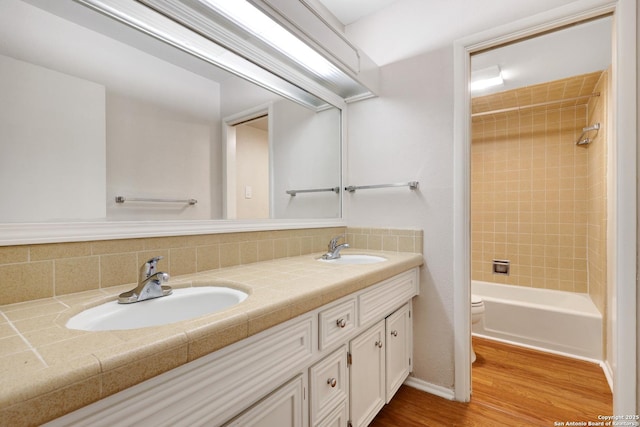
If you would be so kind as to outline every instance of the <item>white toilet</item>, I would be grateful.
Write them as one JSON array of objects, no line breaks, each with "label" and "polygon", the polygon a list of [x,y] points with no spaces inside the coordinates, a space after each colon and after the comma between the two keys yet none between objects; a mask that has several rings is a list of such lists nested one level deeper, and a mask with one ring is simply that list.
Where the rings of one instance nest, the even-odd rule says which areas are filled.
[{"label": "white toilet", "polygon": [[[484,315],[485,309],[484,302],[479,296],[472,294],[471,297],[471,313],[472,325],[479,323],[482,319]],[[472,364],[476,359],[476,355],[472,346],[472,350],[471,360]]]}]

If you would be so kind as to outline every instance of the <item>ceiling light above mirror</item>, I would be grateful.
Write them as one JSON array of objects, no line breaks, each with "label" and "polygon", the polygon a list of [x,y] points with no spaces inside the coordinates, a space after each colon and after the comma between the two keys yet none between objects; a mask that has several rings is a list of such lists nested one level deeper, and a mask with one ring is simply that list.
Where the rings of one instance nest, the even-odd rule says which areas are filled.
[{"label": "ceiling light above mirror", "polygon": [[323,78],[328,78],[341,72],[338,68],[298,38],[248,2],[243,0],[230,1],[220,0],[202,0],[203,3],[224,15],[235,23],[281,52],[304,67],[309,71]]}]

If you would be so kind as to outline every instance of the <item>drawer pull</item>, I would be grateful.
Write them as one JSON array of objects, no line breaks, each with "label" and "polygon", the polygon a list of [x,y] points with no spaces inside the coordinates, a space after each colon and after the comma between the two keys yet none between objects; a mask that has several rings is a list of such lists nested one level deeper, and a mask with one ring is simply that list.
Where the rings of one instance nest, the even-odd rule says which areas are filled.
[{"label": "drawer pull", "polygon": [[383,342],[381,341],[376,341],[375,344],[376,347],[381,348],[383,347]]},{"label": "drawer pull", "polygon": [[337,382],[336,378],[330,378],[327,380],[327,384],[331,386],[333,388],[335,388],[337,384]]},{"label": "drawer pull", "polygon": [[393,330],[392,332],[391,330],[391,335],[395,337],[399,336],[398,335],[398,334],[397,330]]},{"label": "drawer pull", "polygon": [[338,327],[342,328],[346,327],[347,322],[346,321],[345,319],[341,318],[337,320],[336,323]]}]

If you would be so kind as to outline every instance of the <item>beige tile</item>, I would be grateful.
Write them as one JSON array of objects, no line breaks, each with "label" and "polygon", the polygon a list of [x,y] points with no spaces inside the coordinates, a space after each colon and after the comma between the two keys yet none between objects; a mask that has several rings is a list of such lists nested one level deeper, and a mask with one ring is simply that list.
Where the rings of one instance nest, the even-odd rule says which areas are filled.
[{"label": "beige tile", "polygon": [[197,272],[196,247],[191,247],[189,248],[176,248],[170,249],[170,262],[169,273],[175,276]]},{"label": "beige tile", "polygon": [[55,260],[55,294],[60,295],[100,288],[100,266],[99,264],[100,258],[96,256],[89,257],[62,259]]},{"label": "beige tile", "polygon": [[239,243],[240,259],[240,264],[247,264],[254,263],[258,261],[258,244],[256,240],[243,242]]},{"label": "beige tile", "polygon": [[54,295],[53,278],[53,261],[43,261],[41,262],[36,262],[16,264],[0,265],[0,305],[10,304],[50,297]]},{"label": "beige tile", "polygon": [[220,268],[235,266],[240,264],[240,247],[239,243],[221,243],[220,246]]},{"label": "beige tile", "polygon": [[63,326],[59,326],[54,323],[49,326],[49,327],[31,330],[27,332],[23,332],[23,335],[31,345],[37,348],[68,340],[75,337],[85,336],[87,333],[83,331],[70,330]]},{"label": "beige tile", "polygon": [[287,239],[287,256],[289,257],[300,256],[301,254],[301,239],[298,237],[292,237]]},{"label": "beige tile", "polygon": [[13,334],[4,338],[0,339],[0,359],[7,356],[12,354],[25,352],[31,349],[29,347],[20,336],[16,334]]},{"label": "beige tile", "polygon": [[[27,372],[36,372],[45,368],[46,366],[40,359],[32,349],[10,354],[4,356],[0,356],[0,375],[6,382],[8,378],[16,378],[20,381],[20,376]],[[4,406],[0,402],[0,407]]]},{"label": "beige tile", "polygon": [[114,367],[113,369],[103,368],[104,372],[102,375],[102,398],[125,389],[177,367],[187,362],[187,344],[176,347],[171,347],[166,350],[148,355],[144,357],[139,358],[135,356],[128,358],[127,363],[121,366]]},{"label": "beige tile", "polygon": [[214,234],[208,234],[204,235],[200,235],[188,236],[187,241],[187,246],[210,246],[217,245],[220,241],[220,235]]},{"label": "beige tile", "polygon": [[71,355],[82,355],[86,348],[97,350],[113,347],[122,344],[122,340],[110,332],[91,332],[73,331],[69,330],[69,339],[61,340],[45,345],[40,346],[36,349],[46,363],[54,364],[64,360]]},{"label": "beige tile", "polygon": [[197,261],[197,271],[201,272],[202,271],[214,270],[220,267],[220,248],[218,244],[213,245],[199,246],[196,253]]},{"label": "beige tile", "polygon": [[16,335],[16,332],[11,326],[4,318],[5,317],[0,317],[0,339],[5,338]]},{"label": "beige tile", "polygon": [[180,248],[188,246],[188,240],[187,236],[173,236],[169,237],[161,237],[144,239],[145,250],[156,250],[161,249]]},{"label": "beige tile", "polygon": [[92,403],[100,397],[101,379],[98,374],[89,378],[55,390],[40,396],[3,408],[0,412],[0,419],[9,426],[30,425],[40,425]]},{"label": "beige tile", "polygon": [[261,240],[257,242],[258,247],[257,248],[257,253],[258,261],[265,261],[274,259],[275,255],[274,247],[274,243],[273,239],[268,239],[266,240]]},{"label": "beige tile", "polygon": [[284,258],[288,256],[288,240],[283,238],[279,238],[274,240],[274,258],[276,259],[280,258]]},{"label": "beige tile", "polygon": [[288,305],[277,310],[269,312],[260,316],[248,319],[248,335],[250,336],[286,321],[292,318],[291,309]]},{"label": "beige tile", "polygon": [[122,239],[118,240],[114,240],[96,241],[91,243],[92,251],[92,255],[118,254],[142,251],[145,250],[144,239]]},{"label": "beige tile", "polygon": [[375,250],[383,250],[383,244],[382,235],[378,234],[370,234],[368,238],[368,248],[366,249]]},{"label": "beige tile", "polygon": [[85,257],[91,255],[91,242],[71,242],[69,243],[60,243],[48,244],[34,245],[30,247],[30,260],[33,261],[59,259],[64,258]]},{"label": "beige tile", "polygon": [[50,298],[31,301],[4,306],[2,311],[10,321],[14,322],[27,319],[31,319],[43,316],[51,315],[60,313],[68,309],[68,306]]},{"label": "beige tile", "polygon": [[314,241],[312,236],[305,236],[300,238],[300,253],[301,255],[308,254],[315,252],[314,247]]},{"label": "beige tile", "polygon": [[105,255],[100,256],[100,287],[107,287],[131,283],[137,283],[138,277],[138,261],[136,253],[123,253],[125,254]]},{"label": "beige tile", "polygon": [[29,246],[5,246],[0,248],[0,265],[3,264],[21,263],[29,261]]}]

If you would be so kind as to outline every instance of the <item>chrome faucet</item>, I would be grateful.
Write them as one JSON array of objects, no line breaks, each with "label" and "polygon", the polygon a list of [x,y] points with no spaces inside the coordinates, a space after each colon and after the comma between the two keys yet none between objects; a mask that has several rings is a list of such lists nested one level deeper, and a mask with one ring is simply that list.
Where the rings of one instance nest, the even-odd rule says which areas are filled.
[{"label": "chrome faucet", "polygon": [[164,257],[159,256],[151,259],[141,266],[139,274],[138,286],[133,290],[120,294],[118,298],[118,303],[125,304],[132,303],[165,296],[172,294],[172,289],[170,286],[161,284],[169,281],[169,274],[162,272],[156,272],[157,266],[157,262]]},{"label": "chrome faucet", "polygon": [[345,235],[340,235],[331,239],[328,246],[328,252],[323,255],[321,259],[327,259],[327,260],[340,258],[340,251],[345,248],[350,248],[348,243],[337,244],[340,238],[345,238]]}]

